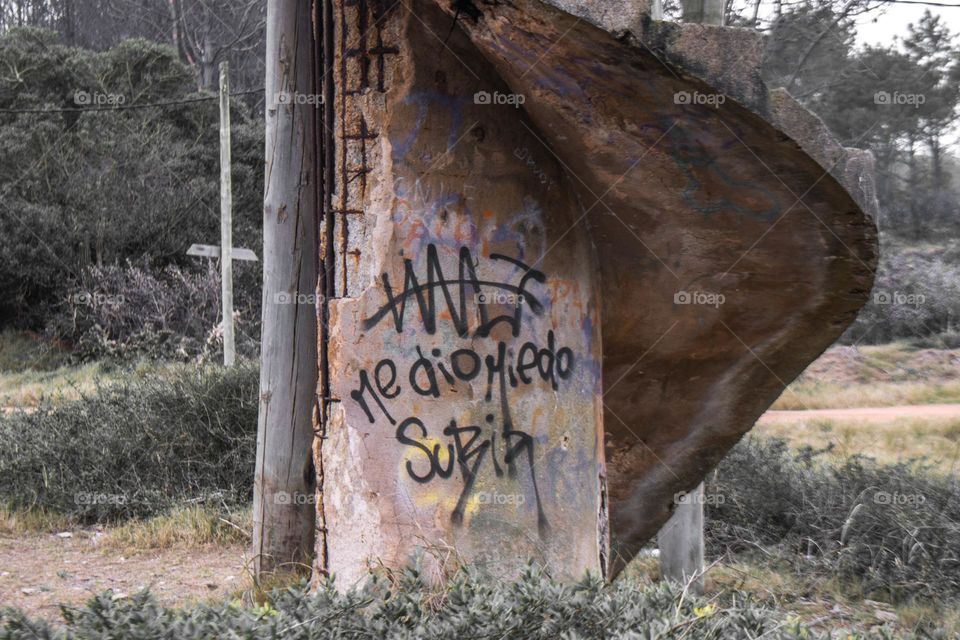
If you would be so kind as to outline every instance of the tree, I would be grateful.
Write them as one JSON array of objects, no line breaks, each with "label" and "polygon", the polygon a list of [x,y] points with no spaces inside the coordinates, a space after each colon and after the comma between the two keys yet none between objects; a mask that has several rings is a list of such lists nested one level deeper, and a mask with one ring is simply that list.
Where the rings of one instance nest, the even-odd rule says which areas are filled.
[{"label": "tree", "polygon": [[[216,100],[189,102],[158,108],[121,110],[31,112],[30,109],[75,109],[102,101],[121,101],[127,105],[195,99],[191,73],[171,47],[140,40],[128,41],[102,53],[62,45],[54,32],[19,27],[0,36],[0,107],[14,113],[0,113],[0,228],[5,240],[0,249],[0,322],[40,328],[48,315],[47,308],[62,301],[66,291],[92,265],[105,266],[148,258],[155,267],[186,261],[185,250],[192,242],[215,242],[219,236],[217,126]],[[233,117],[236,234],[244,244],[255,244],[260,236],[260,203],[262,195],[262,127],[245,105],[236,102]]]}]

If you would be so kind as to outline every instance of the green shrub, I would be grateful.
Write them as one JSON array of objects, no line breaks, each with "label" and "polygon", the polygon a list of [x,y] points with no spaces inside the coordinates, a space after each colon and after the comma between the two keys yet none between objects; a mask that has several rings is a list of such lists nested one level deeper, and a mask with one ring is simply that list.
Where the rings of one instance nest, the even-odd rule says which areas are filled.
[{"label": "green shrub", "polygon": [[820,463],[810,449],[792,452],[784,441],[749,438],[736,447],[720,464],[707,486],[707,541],[712,554],[745,552],[758,547],[780,548],[782,558],[793,564],[796,571],[845,577],[866,593],[882,593],[898,599],[960,596],[960,499],[955,480],[931,474],[920,462],[884,465],[856,455],[840,465]]},{"label": "green shrub", "polygon": [[16,412],[0,418],[0,501],[15,509],[39,508],[79,518],[83,522],[102,522],[162,513],[174,505],[190,501],[216,500],[231,504],[248,501],[251,497],[257,420],[257,366],[246,361],[231,369],[213,366],[179,367],[168,373],[152,373],[143,379],[132,375],[125,382],[99,386],[98,392],[59,406],[45,401],[33,412]]},{"label": "green shrub", "polygon": [[[84,270],[83,285],[77,285],[57,308],[57,313],[48,323],[48,332],[73,344],[72,359],[79,361],[105,359],[120,360],[143,357],[183,360],[198,356],[213,358],[222,353],[221,279],[219,270],[212,263],[202,267],[186,268],[170,265],[163,269],[153,268],[145,262],[135,264],[129,262],[124,266],[92,267]],[[254,358],[257,354],[260,330],[260,268],[238,263],[234,268],[234,317],[238,352]]]},{"label": "green shrub", "polygon": [[0,612],[0,640],[168,638],[182,640],[225,638],[306,640],[322,638],[353,639],[390,638],[410,640],[473,640],[676,639],[811,638],[824,637],[753,603],[739,592],[728,598],[729,606],[706,605],[673,592],[666,585],[642,586],[624,580],[609,586],[589,577],[575,585],[559,583],[531,567],[515,582],[490,579],[471,571],[460,572],[441,592],[427,587],[412,569],[395,583],[377,579],[362,590],[339,594],[328,585],[311,594],[302,586],[274,592],[269,603],[254,609],[225,604],[203,605],[185,610],[163,608],[146,592],[129,599],[114,600],[108,593],[90,601],[84,609],[64,611],[65,627],[58,628],[39,621],[32,621],[15,611]]}]

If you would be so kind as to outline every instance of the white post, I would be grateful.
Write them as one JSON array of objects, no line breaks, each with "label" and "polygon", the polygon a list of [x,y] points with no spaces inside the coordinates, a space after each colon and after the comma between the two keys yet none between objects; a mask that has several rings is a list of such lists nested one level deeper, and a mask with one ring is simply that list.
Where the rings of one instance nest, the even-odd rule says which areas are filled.
[{"label": "white post", "polygon": [[662,578],[685,584],[691,581],[691,591],[698,594],[703,594],[704,541],[703,532],[704,513],[703,509],[704,495],[704,486],[702,482],[697,488],[676,500],[673,515],[658,533],[658,544]]},{"label": "white post", "polygon": [[229,71],[228,62],[224,61],[219,64],[220,143],[221,187],[221,270],[224,362],[224,366],[232,366],[235,361],[235,342],[233,308],[232,267],[232,194],[229,87]]}]

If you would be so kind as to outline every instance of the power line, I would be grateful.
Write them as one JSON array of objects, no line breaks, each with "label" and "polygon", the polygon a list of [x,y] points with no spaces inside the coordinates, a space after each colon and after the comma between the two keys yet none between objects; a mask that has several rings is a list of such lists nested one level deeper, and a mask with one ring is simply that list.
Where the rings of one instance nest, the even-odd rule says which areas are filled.
[{"label": "power line", "polygon": [[960,4],[952,4],[921,0],[882,0],[882,4],[907,4],[924,5],[951,8],[960,8]]},{"label": "power line", "polygon": [[[24,114],[29,113],[77,113],[103,111],[114,111],[164,107],[195,103],[214,100],[218,100],[218,96],[214,95],[173,101],[124,105],[116,105],[69,108],[60,108],[12,109],[0,108],[0,113]],[[231,93],[230,97],[264,92],[262,88]]]}]

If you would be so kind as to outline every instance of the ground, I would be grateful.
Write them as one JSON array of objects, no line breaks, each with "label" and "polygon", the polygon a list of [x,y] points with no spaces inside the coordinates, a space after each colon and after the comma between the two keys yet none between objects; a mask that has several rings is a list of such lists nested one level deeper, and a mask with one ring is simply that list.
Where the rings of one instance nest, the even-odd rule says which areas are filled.
[{"label": "ground", "polygon": [[98,544],[99,533],[92,530],[12,536],[0,533],[0,603],[17,606],[32,615],[52,619],[59,617],[59,604],[77,605],[110,588],[118,598],[148,586],[163,604],[182,605],[202,601],[228,598],[248,582],[245,558],[246,546],[241,544],[184,546],[162,549],[129,550],[119,553],[113,548],[102,549]]},{"label": "ground", "polygon": [[924,458],[940,473],[954,473],[960,460],[960,350],[912,349],[905,344],[895,343],[890,345],[859,347],[834,347],[812,364],[781,396],[770,411],[762,417],[752,433],[785,438],[796,446],[808,445],[817,449],[832,447],[828,455],[840,459],[856,454],[868,455],[884,463]]}]

